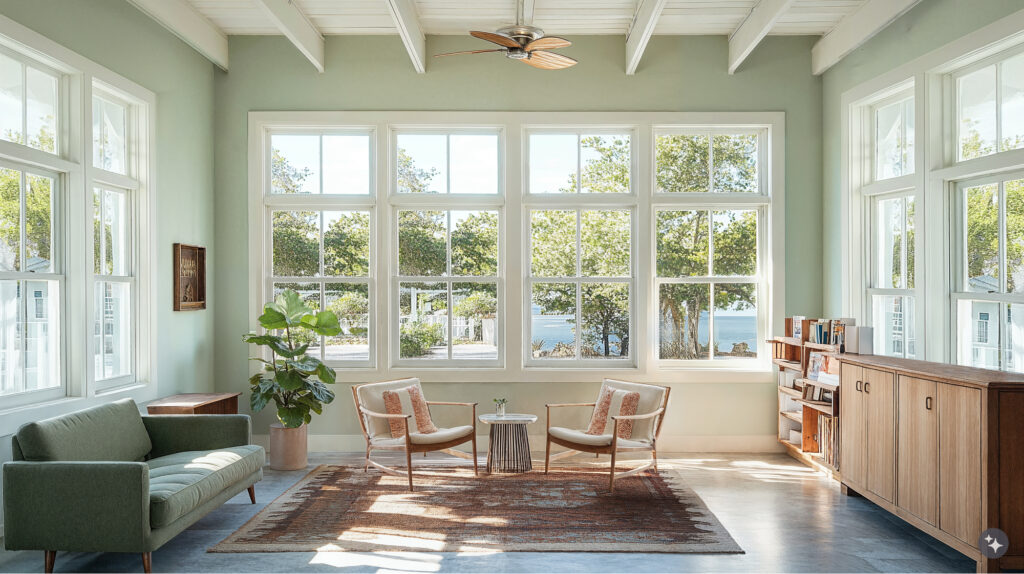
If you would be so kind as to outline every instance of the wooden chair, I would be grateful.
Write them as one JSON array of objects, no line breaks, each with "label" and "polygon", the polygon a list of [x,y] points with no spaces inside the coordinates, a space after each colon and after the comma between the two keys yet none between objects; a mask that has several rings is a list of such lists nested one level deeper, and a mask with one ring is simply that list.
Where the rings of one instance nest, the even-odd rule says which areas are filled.
[{"label": "wooden chair", "polygon": [[[459,406],[471,408],[471,425],[448,428],[439,428],[435,433],[423,434],[409,428],[412,414],[387,414],[383,396],[384,391],[395,390],[411,386],[421,387],[418,378],[408,378],[399,380],[358,385],[352,387],[353,397],[364,437],[367,443],[365,471],[371,465],[389,474],[408,477],[409,490],[413,492],[412,453],[439,451],[462,458],[469,458],[473,460],[474,473],[478,474],[476,431],[476,403],[427,401],[427,406]],[[369,458],[373,449],[405,451],[407,464],[406,472],[383,465]],[[391,436],[390,420],[401,420],[404,426],[404,436],[395,438]],[[468,454],[451,448],[466,442],[472,442],[472,453]]]},{"label": "wooden chair", "polygon": [[[551,409],[566,407],[595,407],[597,402],[581,403],[547,404],[547,435],[545,461],[545,474],[549,471],[550,462],[582,452],[611,455],[609,489],[613,491],[616,479],[640,473],[652,467],[657,469],[657,441],[669,402],[670,388],[661,386],[605,379],[601,391],[609,387],[618,390],[639,392],[639,401],[636,415],[626,416],[609,413],[613,431],[607,434],[595,435],[587,434],[585,431],[551,426]],[[616,455],[620,452],[644,452],[651,451],[652,459],[637,468],[615,474]],[[618,438],[620,425],[627,420],[633,420],[632,437],[628,439]],[[551,443],[571,449],[551,456]]]}]

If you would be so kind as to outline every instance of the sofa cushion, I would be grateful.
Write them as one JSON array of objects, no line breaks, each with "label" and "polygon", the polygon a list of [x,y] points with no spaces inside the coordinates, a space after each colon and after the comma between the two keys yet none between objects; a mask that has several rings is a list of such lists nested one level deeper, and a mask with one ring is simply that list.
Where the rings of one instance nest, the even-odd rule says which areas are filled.
[{"label": "sofa cushion", "polygon": [[153,447],[135,402],[130,399],[123,399],[115,402],[101,405],[62,416],[26,424],[19,429],[16,436],[22,456],[28,461],[142,461]]},{"label": "sofa cushion", "polygon": [[148,461],[150,469],[150,524],[155,528],[166,526],[195,508],[208,501],[224,490],[260,469],[264,463],[264,452],[261,446],[247,445],[206,451],[190,451],[171,454]]}]

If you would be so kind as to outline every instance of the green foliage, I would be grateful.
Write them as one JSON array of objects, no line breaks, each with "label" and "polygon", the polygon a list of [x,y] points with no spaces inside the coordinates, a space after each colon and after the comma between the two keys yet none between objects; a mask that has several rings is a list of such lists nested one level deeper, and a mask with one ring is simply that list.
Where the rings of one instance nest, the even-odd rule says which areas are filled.
[{"label": "green foliage", "polygon": [[498,267],[498,214],[494,211],[472,212],[461,222],[453,226],[451,233],[451,248],[452,274],[458,276],[496,276]]},{"label": "green foliage", "polygon": [[442,324],[431,324],[420,321],[414,321],[402,325],[400,331],[400,356],[404,358],[412,358],[425,356],[429,353],[432,347],[438,346],[444,343],[444,330]]},{"label": "green foliage", "polygon": [[494,295],[485,291],[475,291],[455,304],[454,311],[455,316],[481,319],[494,317],[497,310],[497,302]]},{"label": "green foliage", "polygon": [[364,293],[354,291],[350,291],[343,294],[329,305],[328,309],[333,312],[341,319],[351,324],[359,322],[365,318],[369,311],[368,298]]},{"label": "green foliage", "polygon": [[[278,420],[286,427],[295,428],[311,421],[311,413],[321,414],[323,405],[334,401],[334,393],[325,386],[335,383],[336,372],[315,357],[306,354],[309,344],[297,342],[295,335],[309,331],[318,336],[334,336],[341,332],[337,317],[330,311],[315,311],[307,306],[295,291],[286,288],[274,301],[265,305],[263,314],[259,318],[260,325],[266,330],[265,334],[250,333],[243,336],[243,341],[270,348],[271,360],[251,358],[263,364],[263,370],[249,378],[251,392],[250,403],[254,412],[260,412],[271,400],[276,404]],[[283,336],[273,333],[283,331]]]}]

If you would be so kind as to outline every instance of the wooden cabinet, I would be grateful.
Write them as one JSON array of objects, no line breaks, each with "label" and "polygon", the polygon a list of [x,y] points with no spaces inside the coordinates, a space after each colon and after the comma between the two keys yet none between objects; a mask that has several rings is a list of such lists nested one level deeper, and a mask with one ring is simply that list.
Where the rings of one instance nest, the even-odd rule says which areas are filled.
[{"label": "wooden cabinet", "polygon": [[897,505],[933,526],[938,524],[939,468],[938,454],[939,434],[939,416],[935,407],[937,386],[935,381],[905,376],[900,376],[898,382],[898,414],[899,426],[897,450]]},{"label": "wooden cabinet", "polygon": [[1024,545],[1015,545],[999,560],[985,559],[976,546],[979,535],[987,528],[1001,528],[1012,538],[1024,534],[1024,375],[879,356],[840,355],[841,369],[840,427],[841,477],[844,493],[860,494],[960,552],[978,561],[978,570],[1024,569]]}]

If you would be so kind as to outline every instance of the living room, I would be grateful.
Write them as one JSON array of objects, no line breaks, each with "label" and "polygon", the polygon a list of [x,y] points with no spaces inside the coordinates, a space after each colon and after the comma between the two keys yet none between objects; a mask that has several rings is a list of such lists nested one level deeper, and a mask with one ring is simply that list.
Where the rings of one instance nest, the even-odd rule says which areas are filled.
[{"label": "living room", "polygon": [[280,572],[285,571],[699,571],[946,572],[1024,569],[1024,434],[1016,420],[1024,405],[1023,291],[1016,283],[1024,253],[1024,7],[1019,0],[729,0],[0,0],[0,459],[3,469],[0,571]]}]

